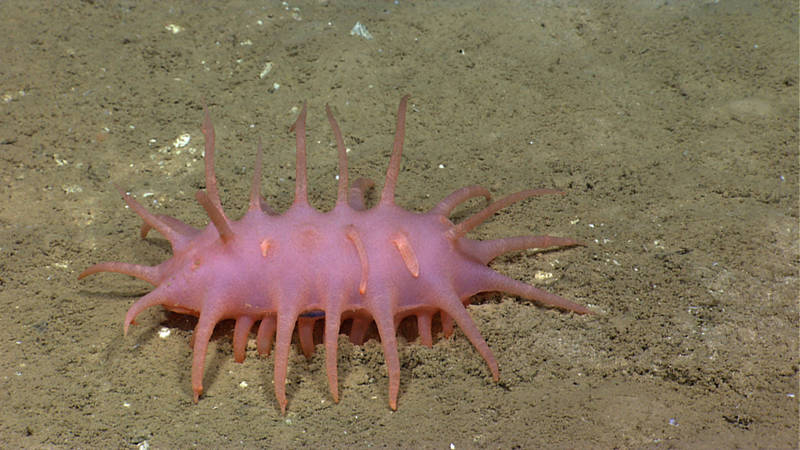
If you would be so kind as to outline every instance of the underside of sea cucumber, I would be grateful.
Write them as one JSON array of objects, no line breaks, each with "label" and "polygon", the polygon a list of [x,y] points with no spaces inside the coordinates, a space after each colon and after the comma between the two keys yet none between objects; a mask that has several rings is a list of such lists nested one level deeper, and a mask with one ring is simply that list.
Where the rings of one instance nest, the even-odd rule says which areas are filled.
[{"label": "underside of sea cucumber", "polygon": [[291,342],[296,327],[299,344],[307,358],[314,352],[313,332],[316,321],[323,321],[326,368],[331,396],[338,403],[337,344],[343,321],[351,321],[349,338],[360,345],[373,321],[377,328],[389,373],[389,406],[396,410],[400,379],[400,364],[397,346],[397,326],[404,317],[415,316],[421,344],[432,346],[432,320],[438,313],[444,336],[450,336],[456,323],[486,362],[495,382],[499,379],[498,364],[465,307],[477,292],[503,291],[551,307],[583,314],[592,312],[586,307],[503,275],[486,266],[494,257],[522,249],[581,245],[577,240],[550,236],[524,236],[485,241],[471,240],[465,235],[509,204],[537,195],[564,193],[553,189],[524,190],[497,200],[456,225],[447,218],[456,206],[473,197],[492,198],[488,190],[475,184],[455,191],[426,213],[403,210],[394,201],[404,140],[407,95],[400,100],[394,144],[385,181],[378,204],[367,210],[364,193],[375,183],[363,178],[349,184],[345,146],[338,124],[327,106],[327,115],[337,143],[339,168],[337,200],[333,210],[323,213],[310,206],[307,194],[305,105],[292,128],[296,134],[296,178],[294,203],[281,215],[266,204],[260,193],[262,148],[259,142],[248,211],[238,222],[230,219],[221,206],[214,166],[215,134],[207,108],[202,128],[205,139],[205,190],[197,191],[196,198],[211,220],[204,229],[197,229],[169,216],[152,214],[125,192],[120,192],[127,205],[143,219],[142,238],[153,228],[171,242],[173,257],[154,267],[107,261],[87,268],[78,278],[101,272],[124,273],[151,283],[156,288],[136,302],[125,315],[124,333],[140,312],[158,304],[169,310],[199,317],[193,336],[192,386],[196,403],[203,392],[202,380],[208,343],[217,322],[234,318],[233,347],[235,361],[242,363],[250,330],[259,321],[256,337],[258,353],[268,355],[274,342],[274,390],[282,413],[287,406],[285,383]]}]

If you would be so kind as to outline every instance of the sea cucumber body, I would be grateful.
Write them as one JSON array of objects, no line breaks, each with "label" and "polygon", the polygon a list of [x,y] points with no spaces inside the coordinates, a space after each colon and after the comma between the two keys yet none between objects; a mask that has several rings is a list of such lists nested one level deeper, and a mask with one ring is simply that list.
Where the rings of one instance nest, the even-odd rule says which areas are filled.
[{"label": "sea cucumber body", "polygon": [[286,407],[285,385],[289,350],[295,330],[302,352],[309,358],[314,350],[314,326],[323,321],[326,367],[331,395],[338,402],[337,345],[342,322],[351,321],[347,332],[352,342],[362,344],[371,325],[375,324],[383,347],[389,378],[389,405],[396,410],[400,369],[396,335],[398,323],[405,317],[415,316],[421,344],[432,346],[432,321],[438,315],[444,336],[449,337],[456,323],[486,362],[495,381],[499,378],[498,364],[466,308],[473,294],[486,291],[503,291],[553,307],[582,314],[591,312],[581,305],[504,276],[486,266],[499,254],[522,249],[581,245],[577,240],[548,236],[525,236],[485,241],[471,240],[465,235],[502,208],[527,197],[564,192],[548,189],[521,191],[498,200],[456,225],[447,218],[456,206],[473,197],[491,197],[487,189],[471,185],[451,193],[427,213],[405,211],[394,203],[394,190],[399,173],[405,127],[406,96],[400,102],[394,147],[379,203],[367,210],[364,193],[374,184],[365,178],[348,183],[346,152],[338,126],[329,108],[327,115],[336,136],[340,170],[336,206],[324,214],[309,205],[307,198],[305,135],[305,106],[294,126],[297,137],[297,171],[294,204],[280,215],[260,198],[260,144],[248,212],[236,222],[226,216],[219,199],[214,166],[214,130],[207,111],[202,130],[206,138],[206,189],[195,196],[212,221],[201,231],[169,216],[151,214],[128,194],[121,193],[128,206],[143,218],[142,237],[154,228],[172,243],[173,257],[154,267],[117,262],[100,263],[86,269],[78,278],[101,272],[125,273],[149,282],[156,288],[132,305],[125,317],[124,333],[140,312],[154,305],[199,317],[193,338],[192,385],[196,402],[200,397],[207,346],[215,325],[223,319],[236,319],[233,335],[234,360],[242,363],[250,330],[258,323],[256,338],[258,352],[265,356],[275,349],[274,393],[283,412]]}]

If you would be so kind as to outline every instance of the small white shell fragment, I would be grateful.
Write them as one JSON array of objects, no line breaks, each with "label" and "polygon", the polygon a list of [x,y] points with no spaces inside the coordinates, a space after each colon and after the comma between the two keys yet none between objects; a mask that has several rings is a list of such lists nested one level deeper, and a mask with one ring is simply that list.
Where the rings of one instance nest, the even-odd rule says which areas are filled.
[{"label": "small white shell fragment", "polygon": [[170,31],[174,34],[176,34],[184,30],[181,26],[174,24],[169,24],[164,27],[169,31]]},{"label": "small white shell fragment", "polygon": [[438,168],[442,169],[446,167],[445,166],[444,164],[440,164],[439,163]]},{"label": "small white shell fragment", "polygon": [[350,35],[358,36],[364,38],[368,40],[372,40],[373,38],[372,34],[368,31],[366,27],[357,21],[353,27],[350,31]]},{"label": "small white shell fragment", "polygon": [[174,140],[173,145],[176,148],[180,148],[185,147],[189,143],[191,138],[190,134],[186,133],[184,133]]},{"label": "small white shell fragment", "polygon": [[537,271],[534,276],[534,278],[538,281],[544,281],[553,278],[553,273],[549,272],[539,271]]},{"label": "small white shell fragment", "polygon": [[241,388],[245,388],[248,387],[248,383],[246,381],[242,381],[239,383],[239,387]]},{"label": "small white shell fragment", "polygon": [[269,61],[264,64],[264,67],[259,75],[260,78],[263,79],[270,73],[273,67],[273,63]]},{"label": "small white shell fragment", "polygon": [[159,331],[158,334],[159,338],[164,339],[165,339],[171,334],[171,330],[170,329],[166,327],[162,327]]}]

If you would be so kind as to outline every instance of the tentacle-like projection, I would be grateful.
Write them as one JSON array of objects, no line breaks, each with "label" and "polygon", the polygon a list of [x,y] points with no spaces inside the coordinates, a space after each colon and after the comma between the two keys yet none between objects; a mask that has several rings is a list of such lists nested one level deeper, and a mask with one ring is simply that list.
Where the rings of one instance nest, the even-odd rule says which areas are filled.
[{"label": "tentacle-like projection", "polygon": [[277,215],[277,212],[272,209],[261,196],[260,192],[261,189],[263,146],[260,138],[257,147],[256,159],[255,164],[249,202],[249,210],[259,210],[269,215]]},{"label": "tentacle-like projection", "polygon": [[237,318],[234,329],[233,338],[233,344],[234,360],[240,364],[244,361],[246,354],[246,348],[250,331],[255,321],[255,318],[251,316],[241,316]]},{"label": "tentacle-like projection", "polygon": [[433,343],[432,334],[432,313],[427,311],[423,312],[419,312],[416,316],[417,320],[417,325],[421,343],[425,346],[431,348]]},{"label": "tentacle-like projection", "polygon": [[491,199],[491,193],[484,187],[477,185],[471,185],[459,189],[453,192],[442,200],[442,201],[429,211],[432,214],[448,217],[457,206],[467,200],[475,197],[482,196],[489,202]]},{"label": "tentacle-like projection", "polygon": [[151,213],[143,206],[129,195],[123,190],[117,187],[117,189],[130,209],[142,218],[146,225],[155,229],[170,242],[174,252],[182,250],[188,243],[190,236],[182,234],[171,226],[168,220],[166,221]]},{"label": "tentacle-like projection", "polygon": [[[155,214],[156,217],[175,231],[185,237],[185,241],[187,241],[201,232],[197,229],[177,219],[167,215]],[[154,228],[144,221],[140,230],[140,236],[142,239],[146,238],[149,231]]]},{"label": "tentacle-like projection", "polygon": [[348,172],[346,150],[343,138],[337,122],[329,106],[325,105],[326,113],[336,141],[337,147],[339,174],[337,193],[337,200],[336,205],[348,205]]},{"label": "tentacle-like projection", "polygon": [[494,356],[468,312],[456,294],[451,292],[439,291],[434,302],[439,304],[443,311],[452,317],[488,365],[495,382],[499,381],[499,374],[498,365]]},{"label": "tentacle-like projection", "polygon": [[212,205],[216,207],[226,219],[220,200],[215,172],[215,132],[213,124],[211,120],[209,111],[204,103],[204,121],[201,130],[204,136],[205,154],[204,158],[205,168],[205,173],[206,189],[209,200]]},{"label": "tentacle-like projection", "polygon": [[256,340],[258,353],[263,356],[269,356],[271,350],[276,328],[276,319],[275,315],[268,315],[263,317],[262,318],[258,330]]},{"label": "tentacle-like projection", "polygon": [[282,413],[285,413],[287,403],[286,394],[286,377],[288,369],[288,361],[293,331],[299,315],[295,306],[284,311],[278,311],[276,338],[275,342],[274,383],[275,394]]},{"label": "tentacle-like projection", "polygon": [[219,234],[224,243],[230,242],[235,236],[231,227],[221,208],[214,205],[208,193],[202,190],[196,192],[196,199],[204,208]]},{"label": "tentacle-like projection", "polygon": [[[373,314],[374,319],[377,326],[380,337],[385,359],[389,381],[388,385],[389,395],[389,405],[392,410],[397,410],[397,400],[399,392],[400,378],[400,366],[397,339],[397,333],[394,321],[394,311],[386,310],[380,311],[382,312]],[[380,300],[374,300],[374,303],[380,302],[390,305],[396,304],[397,293],[393,291],[388,293],[383,293],[388,297]]]},{"label": "tentacle-like projection", "polygon": [[208,309],[201,312],[199,319],[194,331],[193,338],[193,358],[191,378],[194,395],[194,402],[197,403],[203,391],[203,382],[204,367],[207,351],[208,344],[216,324],[222,319],[222,315],[219,310],[212,309]]},{"label": "tentacle-like projection", "polygon": [[462,237],[467,233],[488,219],[496,212],[514,203],[533,196],[552,194],[564,194],[563,191],[552,189],[536,189],[534,190],[526,190],[511,194],[489,205],[484,209],[448,230],[447,234],[450,239],[456,239]]},{"label": "tentacle-like projection", "polygon": [[158,285],[161,273],[157,267],[145,266],[120,262],[104,262],[92,266],[84,270],[78,277],[79,280],[96,273],[103,272],[112,272],[126,274],[138,278],[147,282],[154,286]]},{"label": "tentacle-like projection", "polygon": [[486,292],[495,291],[502,292],[517,296],[534,301],[543,305],[581,314],[593,314],[593,312],[584,306],[571,301],[552,293],[548,292],[514,279],[507,277],[487,267],[482,272],[475,280],[475,285],[478,289],[468,295],[470,297],[479,292]]},{"label": "tentacle-like projection", "polygon": [[385,205],[393,205],[396,185],[399,174],[401,164],[405,130],[405,125],[406,107],[409,96],[408,94],[401,99],[398,109],[396,131],[394,140],[393,149],[390,159],[385,182],[381,196],[380,204]]},{"label": "tentacle-like projection", "polygon": [[584,245],[582,242],[569,238],[550,236],[520,236],[515,237],[499,239],[487,241],[469,241],[464,247],[468,253],[480,260],[483,264],[487,264],[499,255],[510,252],[533,248],[541,249],[545,249],[553,247],[567,247],[571,246]]},{"label": "tentacle-like projection", "polygon": [[341,310],[346,300],[345,292],[338,292],[329,295],[325,313],[325,323],[324,336],[326,373],[328,380],[330,392],[335,403],[339,401],[338,386],[338,366],[337,361],[338,339],[341,322]]},{"label": "tentacle-like projection", "polygon": [[126,314],[123,331],[126,336],[131,323],[133,323],[136,316],[144,310],[155,305],[162,305],[177,297],[182,293],[178,292],[172,292],[173,288],[168,284],[160,286],[141,298],[131,306]]},{"label": "tentacle-like projection", "polygon": [[306,116],[307,112],[305,102],[299,116],[295,123],[291,126],[290,131],[294,131],[296,135],[296,171],[295,196],[293,206],[308,206],[307,185],[307,165],[306,142]]}]

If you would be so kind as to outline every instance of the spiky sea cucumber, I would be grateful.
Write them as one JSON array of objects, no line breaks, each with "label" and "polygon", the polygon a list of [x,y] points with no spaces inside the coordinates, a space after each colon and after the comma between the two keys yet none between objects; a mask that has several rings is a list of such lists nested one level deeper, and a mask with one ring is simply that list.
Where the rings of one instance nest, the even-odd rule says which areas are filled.
[{"label": "spiky sea cucumber", "polygon": [[126,313],[124,333],[140,312],[156,304],[172,311],[199,317],[193,336],[192,386],[196,403],[203,391],[202,379],[208,342],[217,322],[234,318],[233,346],[235,362],[243,362],[248,336],[255,323],[259,322],[256,340],[259,354],[268,355],[275,339],[274,388],[282,413],[287,405],[285,385],[289,352],[295,327],[301,349],[308,358],[314,351],[313,329],[316,321],[324,321],[324,341],[327,374],[331,396],[338,403],[337,345],[342,323],[350,320],[349,338],[356,344],[362,343],[368,328],[375,322],[382,345],[389,377],[389,406],[396,410],[400,379],[400,364],[397,346],[397,326],[404,317],[415,316],[421,344],[432,346],[432,322],[437,313],[445,336],[451,336],[455,321],[486,362],[495,381],[499,379],[498,364],[465,307],[477,292],[502,291],[552,307],[583,314],[592,313],[586,307],[503,275],[486,266],[500,254],[523,249],[581,245],[576,239],[548,236],[525,236],[486,241],[473,240],[464,236],[505,206],[533,196],[564,193],[553,189],[524,190],[499,199],[456,225],[447,218],[454,208],[468,199],[481,196],[491,201],[489,190],[475,184],[452,192],[427,213],[405,211],[394,202],[404,140],[407,95],[400,100],[393,151],[378,205],[367,209],[364,194],[375,183],[362,178],[349,185],[346,152],[342,135],[329,107],[325,109],[337,143],[339,168],[337,200],[333,210],[323,213],[310,206],[307,197],[305,105],[292,128],[296,133],[296,178],[294,204],[281,215],[268,206],[260,195],[262,147],[259,142],[248,211],[238,222],[228,218],[221,205],[214,168],[215,134],[207,108],[202,129],[205,139],[205,190],[197,191],[196,198],[211,220],[202,231],[169,216],[152,214],[128,194],[120,192],[127,205],[143,219],[142,238],[153,228],[170,241],[174,256],[155,267],[107,261],[87,268],[78,278],[101,272],[119,272],[150,282],[156,288],[136,302]]}]

